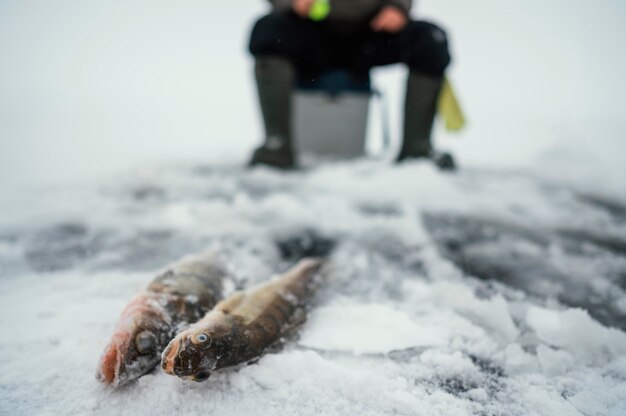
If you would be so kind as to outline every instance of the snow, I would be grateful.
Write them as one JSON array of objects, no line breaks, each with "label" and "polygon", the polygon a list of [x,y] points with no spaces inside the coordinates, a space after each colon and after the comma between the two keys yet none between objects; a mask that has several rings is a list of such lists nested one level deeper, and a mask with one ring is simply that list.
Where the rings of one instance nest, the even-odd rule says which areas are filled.
[{"label": "snow", "polygon": [[[0,408],[3,414],[230,414],[272,413],[291,414],[402,414],[447,415],[500,414],[619,415],[626,411],[626,334],[612,323],[624,321],[624,310],[606,310],[577,298],[527,292],[529,273],[503,279],[479,280],[443,251],[438,239],[450,232],[422,215],[457,215],[460,233],[466,218],[475,218],[478,228],[489,211],[492,222],[481,228],[486,236],[499,236],[499,246],[487,248],[501,260],[503,277],[509,273],[516,256],[544,256],[550,265],[594,258],[607,261],[553,282],[556,294],[572,288],[594,296],[619,295],[601,300],[604,305],[624,298],[616,276],[624,269],[624,256],[582,239],[582,246],[558,238],[568,216],[580,219],[574,228],[623,235],[625,223],[578,197],[578,190],[529,177],[498,175],[469,170],[453,175],[442,174],[423,162],[390,168],[385,162],[327,163],[305,172],[286,174],[265,169],[246,170],[233,165],[207,166],[162,165],[148,174],[119,176],[105,184],[48,191],[47,204],[11,212],[12,222],[5,218],[1,229],[0,329],[5,336],[0,340]],[[98,358],[124,305],[161,267],[182,255],[218,248],[235,279],[227,284],[230,290],[262,281],[285,267],[274,240],[312,230],[337,240],[330,275],[298,334],[255,363],[215,373],[205,384],[186,383],[157,370],[124,389],[112,391],[93,378]],[[469,258],[483,254],[476,236],[462,244],[479,244],[466,252]],[[521,223],[529,223],[549,244],[522,228]],[[601,281],[586,291],[585,281]]]},{"label": "snow", "polygon": [[375,303],[355,303],[345,299],[338,299],[333,304],[324,306],[314,310],[307,324],[307,329],[300,340],[300,344],[306,347],[350,352],[358,355],[369,353],[388,353],[394,350],[416,347],[443,345],[446,339],[440,334],[441,329],[414,321],[406,314],[396,310],[389,306]]},{"label": "snow", "polygon": [[[569,309],[563,312],[548,310],[537,307],[531,307],[527,313],[526,322],[541,340],[549,345],[561,348],[571,353],[577,361],[590,362],[620,357],[626,355],[626,333],[612,328],[606,328],[591,319],[586,311],[579,309]],[[573,358],[569,355],[563,358],[567,360]],[[548,350],[544,350],[544,355],[548,354]]]},{"label": "snow", "polygon": [[[436,131],[442,147],[453,149],[464,168],[456,175],[443,174],[424,162],[392,166],[384,159],[329,163],[288,174],[261,168],[247,171],[240,166],[259,136],[249,59],[243,51],[250,23],[266,6],[259,0],[216,5],[210,2],[112,1],[100,4],[61,0],[52,2],[28,1],[0,3],[0,262],[0,415],[153,415],[338,414],[461,415],[626,415],[626,207],[622,102],[626,61],[622,53],[624,5],[616,0],[600,4],[507,0],[485,3],[423,0],[414,12],[445,23],[452,37],[455,63],[450,73],[471,123],[461,139]],[[319,292],[303,326],[279,348],[252,364],[219,372],[202,384],[183,382],[158,370],[115,392],[95,381],[97,361],[124,306],[161,268],[184,255],[212,248],[219,250],[234,278],[225,283],[229,292],[264,280],[287,267],[274,241],[311,230],[337,241],[330,277]],[[376,70],[375,83],[388,94],[398,139],[402,69]],[[373,116],[369,127],[371,151],[380,150],[380,120]]]}]

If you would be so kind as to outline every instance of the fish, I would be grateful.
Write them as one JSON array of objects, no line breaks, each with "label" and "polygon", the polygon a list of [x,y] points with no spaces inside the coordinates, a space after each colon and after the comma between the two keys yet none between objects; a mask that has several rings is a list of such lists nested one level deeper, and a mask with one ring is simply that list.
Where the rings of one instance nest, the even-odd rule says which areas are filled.
[{"label": "fish", "polygon": [[252,361],[260,356],[288,332],[304,320],[305,310],[321,280],[320,270],[325,261],[317,258],[304,258],[283,274],[243,291],[236,292],[219,303],[203,318],[180,333],[171,341],[162,354],[161,365],[166,374],[177,376],[182,379],[200,382],[208,379],[212,372],[228,367]]},{"label": "fish", "polygon": [[110,341],[101,356],[96,374],[98,380],[113,387],[120,387],[136,379],[149,372],[159,364],[162,351],[176,334],[204,316],[223,298],[223,284],[228,274],[216,251],[212,251],[197,255],[187,256],[172,264],[159,274],[127,304],[121,315]]}]

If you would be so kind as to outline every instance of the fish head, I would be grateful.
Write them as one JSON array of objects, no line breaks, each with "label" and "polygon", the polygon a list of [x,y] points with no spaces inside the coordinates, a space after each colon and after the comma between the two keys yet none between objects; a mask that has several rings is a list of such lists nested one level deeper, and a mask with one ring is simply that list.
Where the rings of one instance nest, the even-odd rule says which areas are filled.
[{"label": "fish head", "polygon": [[181,378],[199,382],[207,380],[217,365],[225,339],[217,331],[205,327],[193,328],[193,327],[178,334],[169,344],[163,352],[161,364],[165,372],[171,375],[175,375]]},{"label": "fish head", "polygon": [[150,371],[159,363],[161,352],[169,340],[172,332],[170,325],[157,314],[149,313],[144,310],[124,319],[118,326],[111,340],[105,349],[101,357],[96,375],[97,379],[114,387],[118,387],[131,381]]}]

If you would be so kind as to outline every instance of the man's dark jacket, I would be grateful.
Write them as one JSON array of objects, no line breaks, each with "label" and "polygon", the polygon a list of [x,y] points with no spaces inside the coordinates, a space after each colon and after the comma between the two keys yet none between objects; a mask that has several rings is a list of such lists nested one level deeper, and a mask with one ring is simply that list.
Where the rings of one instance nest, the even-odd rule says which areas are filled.
[{"label": "man's dark jacket", "polygon": [[[388,6],[396,6],[408,14],[412,4],[412,0],[331,0],[331,10],[328,18],[332,20],[353,21],[361,21],[369,18],[375,14],[381,7]],[[291,7],[293,0],[269,0],[272,4],[275,10],[280,11],[289,9]]]}]

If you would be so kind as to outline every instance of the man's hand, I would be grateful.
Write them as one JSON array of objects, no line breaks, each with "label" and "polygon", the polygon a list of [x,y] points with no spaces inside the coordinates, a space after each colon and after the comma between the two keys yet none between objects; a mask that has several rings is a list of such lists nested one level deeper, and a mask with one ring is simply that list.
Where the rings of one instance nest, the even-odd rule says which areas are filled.
[{"label": "man's hand", "polygon": [[371,22],[371,27],[374,31],[395,33],[400,31],[406,26],[408,19],[404,11],[397,7],[393,6],[386,6],[381,9],[379,13],[375,16]]},{"label": "man's hand", "polygon": [[312,6],[315,1],[316,0],[293,0],[292,7],[295,12],[301,17],[304,18],[308,18]]}]

